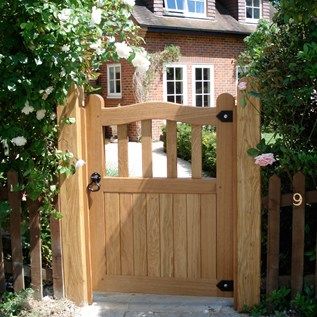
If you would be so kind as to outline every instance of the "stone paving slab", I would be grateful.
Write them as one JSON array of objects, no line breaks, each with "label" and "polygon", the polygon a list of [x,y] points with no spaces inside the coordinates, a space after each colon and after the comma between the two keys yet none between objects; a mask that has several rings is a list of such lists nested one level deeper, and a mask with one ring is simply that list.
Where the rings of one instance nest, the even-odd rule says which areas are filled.
[{"label": "stone paving slab", "polygon": [[233,300],[225,298],[204,297],[186,296],[156,295],[138,294],[107,293],[103,294],[95,294],[94,299],[94,305],[82,309],[82,316],[89,317],[195,317],[226,317],[247,316],[234,311],[233,306]]}]

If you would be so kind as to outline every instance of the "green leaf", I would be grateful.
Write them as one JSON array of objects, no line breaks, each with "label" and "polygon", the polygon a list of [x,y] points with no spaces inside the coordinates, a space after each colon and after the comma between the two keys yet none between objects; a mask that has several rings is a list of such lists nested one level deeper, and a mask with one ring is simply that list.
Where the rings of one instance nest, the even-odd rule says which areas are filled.
[{"label": "green leaf", "polygon": [[255,148],[251,148],[247,150],[247,154],[251,156],[252,157],[258,156],[260,153],[261,152],[257,149]]}]

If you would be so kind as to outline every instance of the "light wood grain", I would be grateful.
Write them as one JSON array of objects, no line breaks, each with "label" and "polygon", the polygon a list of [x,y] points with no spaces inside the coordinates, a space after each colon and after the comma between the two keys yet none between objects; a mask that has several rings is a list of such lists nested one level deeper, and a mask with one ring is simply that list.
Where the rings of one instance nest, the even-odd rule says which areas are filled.
[{"label": "light wood grain", "polygon": [[122,275],[133,275],[134,271],[133,262],[133,215],[132,194],[120,194],[120,219],[121,241],[121,263]]},{"label": "light wood grain", "polygon": [[216,109],[212,107],[208,108],[193,107],[163,102],[149,102],[147,103],[143,103],[122,107],[111,107],[102,109],[101,116],[101,122],[103,126],[112,125],[124,124],[139,121],[153,119],[160,119],[199,125],[216,125],[218,120],[216,117],[217,113]]},{"label": "light wood grain", "polygon": [[186,194],[174,194],[173,197],[173,204],[174,226],[174,276],[177,278],[182,278],[187,279],[187,264],[188,266],[187,257],[187,211]]},{"label": "light wood grain", "polygon": [[216,193],[216,187],[217,182],[216,179],[188,179],[184,178],[180,179],[172,178],[151,178],[147,179],[135,178],[106,177],[102,179],[100,192],[106,192],[139,193],[139,192],[146,193],[212,193]]},{"label": "light wood grain", "polygon": [[201,196],[201,245],[202,273],[201,271],[202,278],[216,278],[216,273],[217,243],[217,217],[216,200],[216,196],[211,194],[205,194]]},{"label": "light wood grain", "polygon": [[279,265],[279,255],[280,233],[280,213],[281,191],[281,179],[275,175],[270,178],[269,183],[269,195],[268,222],[268,230],[267,253],[267,276],[266,293],[269,294],[274,290],[278,289]]},{"label": "light wood grain", "polygon": [[146,206],[146,194],[133,194],[133,209],[134,243],[134,274],[138,276],[147,276],[147,266],[148,268],[147,259],[147,236],[146,231],[147,233],[146,211],[147,213]]},{"label": "light wood grain", "polygon": [[138,276],[105,276],[99,283],[97,286],[96,291],[101,292],[116,292],[133,293],[166,294],[188,295],[201,296],[217,296],[217,290],[216,285],[218,281],[213,279],[197,280],[186,280],[173,278],[159,277],[160,278],[153,277],[148,277],[146,278]]},{"label": "light wood grain", "polygon": [[194,125],[192,126],[191,143],[191,162],[192,174],[192,178],[201,178],[202,174],[202,140],[201,135],[202,131],[201,126]]},{"label": "light wood grain", "polygon": [[188,266],[188,279],[197,279],[201,277],[201,261],[200,242],[201,244],[200,237],[201,239],[200,224],[201,219],[200,212],[200,195],[196,194],[187,194],[187,229],[188,259],[187,258]]},{"label": "light wood grain", "polygon": [[305,176],[301,173],[296,173],[293,178],[293,185],[294,193],[299,193],[302,197],[302,204],[298,206],[293,206],[292,229],[292,253],[291,282],[292,296],[295,296],[297,293],[302,291],[303,286],[304,264],[304,250],[305,242],[304,244],[305,234],[305,204],[306,206],[305,197]]},{"label": "light wood grain", "polygon": [[[242,310],[244,305],[252,306],[260,301],[260,278],[261,274],[260,265],[261,231],[261,199],[260,176],[260,168],[254,164],[254,159],[247,154],[248,149],[256,146],[260,140],[260,103],[258,99],[248,95],[247,104],[245,107],[239,102],[245,98],[245,92],[238,90],[237,123],[237,198],[238,205],[237,216],[237,246],[236,250],[237,254],[235,288],[235,308],[240,311]],[[247,82],[248,89],[257,91],[254,83],[254,79],[249,79],[245,78],[240,80]]]},{"label": "light wood grain", "polygon": [[160,194],[160,226],[161,248],[161,277],[172,277],[173,275],[174,252],[173,251],[173,195],[169,194]]},{"label": "light wood grain", "polygon": [[142,145],[142,174],[144,178],[150,178],[153,176],[152,165],[152,121],[150,120],[145,120],[141,122],[142,135],[141,139]]},{"label": "light wood grain", "polygon": [[146,194],[147,208],[147,245],[148,267],[148,276],[154,276],[159,277],[161,273],[160,252],[160,199],[159,194]]},{"label": "light wood grain", "polygon": [[118,133],[118,173],[120,177],[127,177],[129,176],[128,165],[128,137],[127,133],[128,129],[127,130],[127,125],[118,125],[117,129]]},{"label": "light wood grain", "polygon": [[172,121],[167,121],[166,126],[166,134],[167,142],[166,146],[167,156],[167,177],[170,178],[176,178],[177,176],[177,126],[176,122]]}]

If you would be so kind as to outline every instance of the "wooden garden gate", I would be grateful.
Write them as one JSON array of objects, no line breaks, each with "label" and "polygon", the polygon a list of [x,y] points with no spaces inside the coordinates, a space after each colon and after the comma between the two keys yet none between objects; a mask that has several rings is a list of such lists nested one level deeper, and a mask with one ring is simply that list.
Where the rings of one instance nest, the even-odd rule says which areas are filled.
[{"label": "wooden garden gate", "polygon": [[[222,296],[232,296],[234,273],[234,238],[236,218],[236,146],[234,97],[225,93],[218,99],[216,108],[199,108],[167,103],[153,102],[113,108],[105,108],[103,99],[99,96],[91,95],[86,107],[88,140],[88,175],[92,175],[89,190],[90,241],[92,270],[92,287],[94,291],[107,291]],[[152,119],[167,119],[166,135],[167,141],[167,178],[153,178],[152,167]],[[191,125],[192,163],[192,178],[177,178],[176,132],[177,122],[184,122]],[[216,128],[217,142],[217,178],[202,178],[202,150],[201,131],[203,125],[211,125]],[[128,153],[127,124],[141,120],[142,164],[142,178],[129,178],[128,167]],[[117,125],[118,137],[118,177],[106,176],[105,157],[104,126]]]}]

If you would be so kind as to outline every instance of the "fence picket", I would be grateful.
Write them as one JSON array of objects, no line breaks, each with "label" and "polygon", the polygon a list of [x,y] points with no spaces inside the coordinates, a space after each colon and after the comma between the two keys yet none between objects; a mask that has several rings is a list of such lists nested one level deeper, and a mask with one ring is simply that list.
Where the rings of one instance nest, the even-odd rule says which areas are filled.
[{"label": "fence picket", "polygon": [[13,192],[14,187],[18,184],[18,174],[14,171],[9,171],[7,176],[8,180],[8,188],[9,190],[8,195],[8,199],[10,206],[12,210],[10,216],[10,231],[11,237],[12,259],[12,267],[14,286],[14,290],[17,291],[24,289],[24,283],[23,260],[22,250],[21,227],[21,192]]},{"label": "fence picket", "polygon": [[192,165],[191,163],[192,173],[192,178],[201,178],[202,174],[202,130],[201,126],[196,125],[192,125],[191,149]]},{"label": "fence picket", "polygon": [[128,137],[127,133],[128,129],[126,124],[122,125],[118,125],[117,127],[118,135],[118,172],[120,177],[127,177],[129,176],[128,163]]},{"label": "fence picket", "polygon": [[166,127],[167,147],[167,177],[170,178],[176,178],[177,176],[177,123],[174,121],[167,120]]},{"label": "fence picket", "polygon": [[31,283],[34,290],[34,294],[37,299],[42,299],[43,293],[43,288],[42,263],[41,245],[40,228],[40,211],[39,213],[40,201],[28,201],[28,205],[30,221],[30,243],[31,251],[30,249],[31,271]]},{"label": "fence picket", "polygon": [[279,258],[280,224],[280,215],[281,193],[281,179],[275,175],[270,178],[269,183],[268,221],[268,231],[267,254],[267,277],[266,294],[271,293],[273,290],[278,288],[279,264]]},{"label": "fence picket", "polygon": [[293,206],[292,234],[292,256],[291,279],[291,287],[293,297],[298,292],[302,291],[303,284],[304,262],[304,244],[305,210],[305,176],[301,173],[296,173],[293,178],[293,185],[294,193],[298,193],[302,198],[302,203],[297,206]]}]

